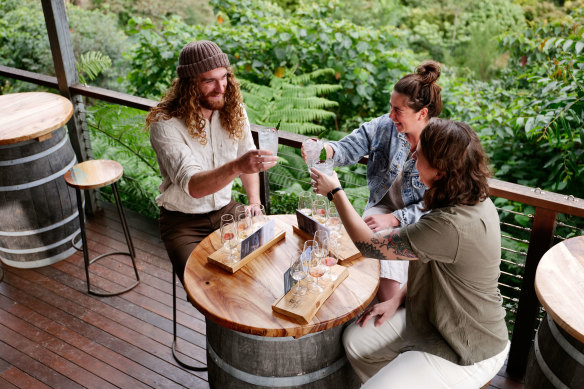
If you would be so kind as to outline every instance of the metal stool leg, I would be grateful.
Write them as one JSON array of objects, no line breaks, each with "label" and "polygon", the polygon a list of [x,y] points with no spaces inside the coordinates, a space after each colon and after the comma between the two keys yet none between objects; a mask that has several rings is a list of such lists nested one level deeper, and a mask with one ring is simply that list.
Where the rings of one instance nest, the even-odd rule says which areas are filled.
[{"label": "metal stool leg", "polygon": [[121,202],[116,182],[112,183],[112,187],[118,212],[121,222],[128,248],[132,263],[135,273],[136,279],[138,282],[140,281],[138,271],[135,262],[135,251],[133,243],[130,234],[125,215]]},{"label": "metal stool leg", "polygon": [[176,352],[177,331],[176,308],[176,275],[174,267],[174,263],[172,268],[173,278],[173,335],[172,350],[172,354],[177,363],[182,367],[189,370],[198,371],[207,371],[208,368],[206,366],[196,367],[188,364],[180,360]]},{"label": "metal stool leg", "polygon": [[85,220],[83,206],[82,195],[80,189],[76,188],[76,192],[79,218],[81,238],[82,240],[82,248],[85,268],[87,288],[89,293],[91,293],[90,281],[89,274],[89,267],[90,263],[89,259],[88,248],[85,229]]},{"label": "metal stool leg", "polygon": [[[121,207],[121,203],[115,181],[112,186],[118,212],[128,247],[129,252],[111,252],[100,255],[93,259],[89,260],[89,252],[85,229],[85,220],[83,207],[81,190],[77,188],[76,189],[80,226],[80,231],[82,240],[84,261],[88,292],[90,294],[104,297],[120,295],[132,289],[138,285],[140,281],[138,272],[135,261],[135,252],[123,210]],[[110,293],[97,292],[91,289],[90,283],[89,268],[91,264],[107,256],[111,256],[112,255],[126,255],[130,256],[135,273],[136,278],[136,282],[124,289],[116,292]]]}]

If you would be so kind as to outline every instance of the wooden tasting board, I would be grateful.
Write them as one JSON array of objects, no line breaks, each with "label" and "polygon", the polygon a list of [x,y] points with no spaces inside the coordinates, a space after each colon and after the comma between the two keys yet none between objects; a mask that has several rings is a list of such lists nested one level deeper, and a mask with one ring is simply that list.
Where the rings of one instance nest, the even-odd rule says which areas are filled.
[{"label": "wooden tasting board", "polygon": [[[341,234],[341,238],[339,241],[338,259],[341,263],[346,261],[350,261],[357,258],[361,257],[361,254],[352,241],[343,227],[340,232]],[[308,240],[309,239],[313,239],[310,235],[303,230],[299,229],[297,225],[293,225],[293,231],[297,234]]]},{"label": "wooden tasting board", "polygon": [[[281,240],[285,238],[286,232],[277,228],[276,226],[276,230],[274,238],[258,248],[245,257],[234,263],[228,261],[228,252],[221,248],[208,256],[207,258],[208,262],[222,268],[231,273],[235,273],[244,266]],[[218,233],[216,230],[214,233]]]},{"label": "wooden tasting board", "polygon": [[336,265],[329,270],[338,276],[334,282],[325,282],[319,279],[319,284],[325,289],[319,294],[315,294],[308,291],[303,296],[298,296],[293,293],[299,284],[294,285],[287,294],[277,300],[272,306],[272,310],[279,313],[295,319],[302,324],[308,324],[316,314],[319,309],[341,283],[348,277],[349,273],[348,268],[338,265]]}]

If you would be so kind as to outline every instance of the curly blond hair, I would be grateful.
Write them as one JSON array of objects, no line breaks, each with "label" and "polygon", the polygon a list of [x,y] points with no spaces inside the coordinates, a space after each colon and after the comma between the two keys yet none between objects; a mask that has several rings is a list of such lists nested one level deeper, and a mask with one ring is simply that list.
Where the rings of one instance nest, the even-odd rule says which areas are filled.
[{"label": "curly blond hair", "polygon": [[[207,135],[205,129],[205,120],[201,113],[200,97],[202,97],[197,77],[190,78],[175,78],[169,90],[155,107],[151,108],[146,117],[146,127],[149,128],[152,123],[162,120],[168,120],[174,117],[184,119],[190,135],[204,146],[207,142]],[[230,68],[228,68],[224,107],[219,112],[221,125],[229,132],[230,139],[240,139],[243,135],[243,129],[246,121],[242,97],[240,90],[240,85]]]}]

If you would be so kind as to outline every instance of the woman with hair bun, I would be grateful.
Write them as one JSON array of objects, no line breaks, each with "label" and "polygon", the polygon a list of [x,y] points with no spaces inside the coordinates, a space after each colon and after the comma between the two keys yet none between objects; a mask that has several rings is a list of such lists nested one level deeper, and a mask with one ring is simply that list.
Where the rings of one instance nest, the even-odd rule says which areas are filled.
[{"label": "woman with hair bun", "polygon": [[[387,262],[410,262],[405,308],[399,308],[391,318],[379,326],[374,326],[371,318],[379,314],[377,306],[368,308],[356,322],[345,329],[343,341],[348,360],[364,384],[362,388],[389,388],[477,389],[486,384],[501,368],[507,355],[509,344],[502,299],[498,286],[501,251],[499,218],[495,206],[489,197],[487,157],[476,134],[467,124],[434,118],[423,128],[414,156],[420,181],[428,188],[423,197],[425,214],[415,223],[382,233],[373,233],[353,208],[343,190],[335,191],[333,200],[349,235],[363,255]],[[335,172],[329,177],[312,168],[311,175],[318,193],[327,193],[340,186]]]},{"label": "woman with hair bun", "polygon": [[[416,72],[403,77],[395,84],[389,100],[390,106],[389,113],[365,123],[340,141],[324,143],[328,158],[333,158],[335,166],[355,165],[362,157],[368,155],[367,178],[370,195],[362,217],[371,230],[375,232],[407,225],[416,222],[423,213],[421,203],[425,188],[420,181],[412,155],[416,147],[422,130],[431,118],[439,116],[442,110],[441,89],[436,82],[440,76],[440,65],[433,61],[426,61],[417,67]],[[379,302],[379,316],[376,320],[376,325],[380,325],[394,314],[398,307],[403,303],[405,292],[404,286],[407,280],[408,263],[383,261],[381,265],[381,278],[377,298]]]}]

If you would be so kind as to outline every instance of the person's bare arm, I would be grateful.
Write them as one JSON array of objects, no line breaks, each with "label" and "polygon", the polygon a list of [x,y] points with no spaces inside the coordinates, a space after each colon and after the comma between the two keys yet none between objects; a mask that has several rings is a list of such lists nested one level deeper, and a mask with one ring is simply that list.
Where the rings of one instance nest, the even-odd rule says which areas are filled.
[{"label": "person's bare arm", "polygon": [[[345,192],[341,190],[334,195],[333,201],[338,211],[344,226],[351,239],[362,254],[367,257],[391,260],[413,260],[418,259],[414,253],[408,242],[402,239],[398,229],[391,230],[380,233],[373,233],[371,230],[352,206]],[[315,169],[311,167],[311,178],[314,182],[314,186],[316,193],[326,196],[327,193],[340,185],[336,172],[330,176],[320,173]]]},{"label": "person's bare arm", "polygon": [[200,198],[215,193],[233,181],[237,176],[255,173],[274,167],[278,158],[272,155],[272,151],[262,150],[251,150],[241,156],[217,168],[197,173],[191,177],[188,184],[189,194],[195,198]]},{"label": "person's bare arm", "polygon": [[248,204],[255,204],[260,203],[259,190],[259,173],[253,173],[251,174],[242,174],[240,177],[248,198]]}]

